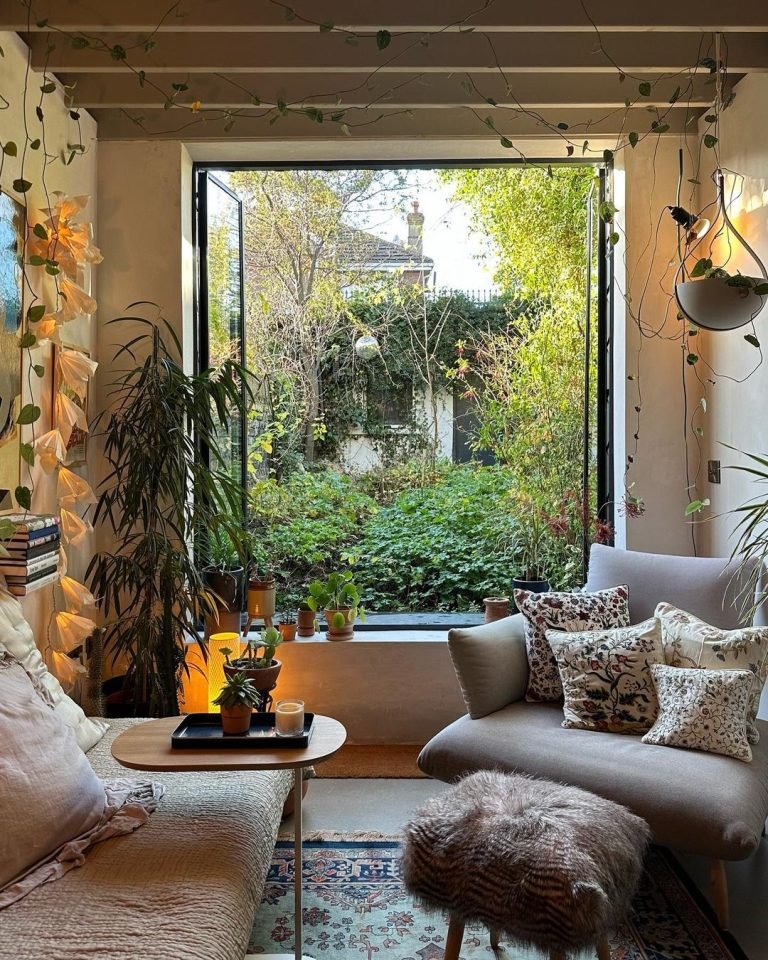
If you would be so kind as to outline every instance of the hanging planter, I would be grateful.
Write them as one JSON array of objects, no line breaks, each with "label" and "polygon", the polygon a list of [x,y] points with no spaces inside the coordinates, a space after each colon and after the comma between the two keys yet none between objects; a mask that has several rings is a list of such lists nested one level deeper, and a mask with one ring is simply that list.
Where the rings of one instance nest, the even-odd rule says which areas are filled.
[{"label": "hanging planter", "polygon": [[[722,226],[714,232],[715,236],[726,235],[730,257],[738,244],[751,257],[760,273],[760,278],[739,273],[731,276],[724,266],[715,266],[711,257],[699,257],[689,274],[685,264],[693,248],[698,247],[702,235],[693,230],[686,238],[686,249],[693,240],[693,247],[682,258],[676,275],[675,296],[679,311],[694,325],[712,331],[725,331],[740,328],[755,321],[762,312],[768,299],[768,271],[753,249],[735,227],[729,216],[725,198],[723,172],[716,172],[718,199],[718,219],[722,218]],[[683,220],[673,212],[673,217],[681,225]],[[697,219],[688,214],[695,226]],[[670,208],[675,212],[681,208]]]}]

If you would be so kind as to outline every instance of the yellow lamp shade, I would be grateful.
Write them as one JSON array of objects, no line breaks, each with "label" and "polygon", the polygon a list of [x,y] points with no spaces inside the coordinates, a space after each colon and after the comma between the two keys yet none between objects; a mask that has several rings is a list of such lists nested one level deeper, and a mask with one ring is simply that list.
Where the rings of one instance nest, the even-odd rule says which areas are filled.
[{"label": "yellow lamp shade", "polygon": [[235,659],[240,655],[241,647],[241,639],[239,633],[231,632],[219,632],[211,635],[208,639],[208,655],[207,668],[208,690],[208,706],[209,712],[219,712],[220,708],[213,702],[217,697],[226,679],[224,668],[226,657],[221,650],[228,649],[232,651],[231,659]]}]

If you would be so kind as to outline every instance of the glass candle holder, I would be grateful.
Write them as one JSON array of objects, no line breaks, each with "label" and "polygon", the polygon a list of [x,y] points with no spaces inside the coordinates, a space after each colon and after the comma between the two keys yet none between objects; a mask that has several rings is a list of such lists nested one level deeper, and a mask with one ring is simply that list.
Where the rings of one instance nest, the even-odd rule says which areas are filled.
[{"label": "glass candle holder", "polygon": [[275,728],[277,736],[300,736],[304,730],[304,702],[296,699],[285,699],[277,702],[275,710]]}]

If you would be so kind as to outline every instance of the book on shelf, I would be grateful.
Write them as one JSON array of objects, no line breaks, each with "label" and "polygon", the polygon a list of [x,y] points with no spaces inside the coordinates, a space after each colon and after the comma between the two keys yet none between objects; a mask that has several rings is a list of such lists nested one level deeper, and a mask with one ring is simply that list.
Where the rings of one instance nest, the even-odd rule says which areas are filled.
[{"label": "book on shelf", "polygon": [[60,527],[57,520],[55,523],[32,531],[28,531],[16,532],[6,543],[19,545],[40,543],[49,538],[60,536]]},{"label": "book on shelf", "polygon": [[15,596],[23,597],[37,589],[56,582],[59,576],[58,569],[33,582],[21,584],[9,583],[7,587],[9,593]]},{"label": "book on shelf", "polygon": [[9,521],[16,526],[16,535],[27,534],[49,527],[59,524],[59,517],[52,514],[42,514],[38,515],[21,512],[0,513],[0,519]]},{"label": "book on shelf", "polygon": [[47,553],[26,562],[20,559],[14,560],[7,558],[0,558],[0,573],[9,576],[15,577],[24,576],[28,577],[42,571],[58,567],[59,555],[58,550],[55,551]]},{"label": "book on shelf", "polygon": [[19,544],[12,541],[7,541],[3,543],[9,557],[0,558],[0,562],[6,563],[10,561],[28,562],[43,555],[53,552],[58,552],[61,545],[60,535],[54,534],[30,543]]},{"label": "book on shelf", "polygon": [[9,585],[13,584],[20,585],[32,583],[49,575],[58,571],[58,562],[54,565],[49,565],[48,567],[29,574],[24,573],[16,574],[4,574],[6,581]]}]

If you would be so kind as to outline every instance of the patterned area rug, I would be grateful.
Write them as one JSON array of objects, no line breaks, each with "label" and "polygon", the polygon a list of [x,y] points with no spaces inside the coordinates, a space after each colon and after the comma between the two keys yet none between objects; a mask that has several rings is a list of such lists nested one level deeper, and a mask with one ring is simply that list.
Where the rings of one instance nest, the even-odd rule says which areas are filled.
[{"label": "patterned area rug", "polygon": [[[414,904],[401,883],[400,848],[397,840],[344,839],[306,840],[304,847],[304,951],[315,958],[330,957],[347,960],[443,960],[447,925],[441,917],[429,914]],[[659,848],[650,849],[646,873],[631,916],[611,941],[611,960],[748,960],[734,940],[718,932],[707,906],[669,855]],[[291,840],[279,840],[267,880],[263,902],[256,919],[249,946],[249,954],[290,952],[293,948],[293,845]],[[461,960],[494,960],[486,929],[480,925],[467,925]],[[541,954],[502,942],[503,960],[541,960]]]}]

